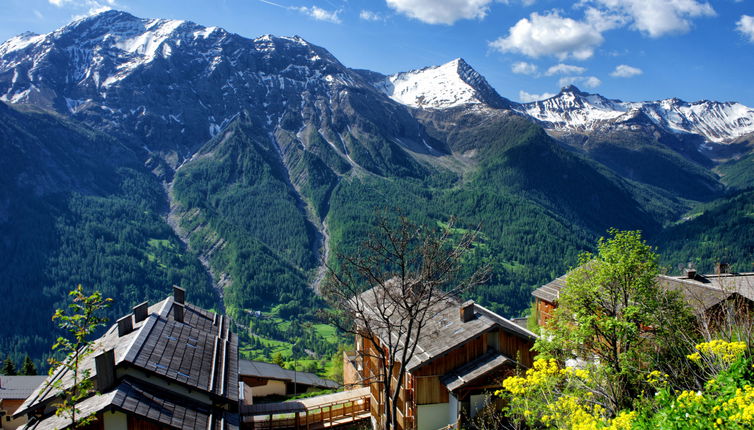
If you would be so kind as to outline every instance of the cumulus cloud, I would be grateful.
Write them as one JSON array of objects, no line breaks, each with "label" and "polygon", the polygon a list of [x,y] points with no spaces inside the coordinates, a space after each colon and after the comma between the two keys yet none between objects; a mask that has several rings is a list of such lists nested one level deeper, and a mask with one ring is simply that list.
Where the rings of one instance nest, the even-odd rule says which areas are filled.
[{"label": "cumulus cloud", "polygon": [[577,66],[560,63],[553,66],[549,67],[545,73],[546,76],[552,76],[558,74],[566,75],[567,74],[573,75],[574,74],[583,74],[587,69],[583,67]]},{"label": "cumulus cloud", "polygon": [[522,90],[519,90],[519,101],[525,103],[537,101],[546,99],[555,96],[555,94],[546,92],[541,94],[532,94]]},{"label": "cumulus cloud", "polygon": [[525,62],[517,62],[512,65],[511,69],[513,73],[525,75],[535,75],[538,70],[537,65]]},{"label": "cumulus cloud", "polygon": [[581,60],[589,58],[593,55],[595,48],[603,43],[604,39],[599,31],[590,24],[561,16],[556,10],[542,15],[535,12],[528,18],[521,19],[510,29],[507,37],[502,37],[490,43],[491,47],[502,52],[517,52],[533,58],[544,56],[554,56],[562,60],[570,57]]},{"label": "cumulus cloud", "polygon": [[632,27],[652,37],[659,37],[669,33],[681,33],[689,31],[691,27],[691,19],[706,16],[715,16],[715,11],[709,3],[696,0],[592,0],[597,4],[605,8],[608,16],[622,15],[632,22]]},{"label": "cumulus cloud", "polygon": [[426,23],[433,24],[445,24],[450,25],[461,19],[481,19],[485,17],[488,12],[490,4],[493,0],[387,0],[387,5],[398,12]]},{"label": "cumulus cloud", "polygon": [[316,20],[329,22],[334,23],[341,23],[339,16],[340,10],[333,11],[329,11],[316,6],[308,7],[302,6],[294,9],[307,15],[308,15]]},{"label": "cumulus cloud", "polygon": [[629,78],[635,76],[640,75],[644,72],[641,69],[627,65],[623,64],[617,66],[613,72],[609,74],[614,77]]},{"label": "cumulus cloud", "polygon": [[376,12],[368,10],[361,10],[361,11],[359,15],[360,19],[368,21],[381,21],[386,20],[384,16]]},{"label": "cumulus cloud", "polygon": [[747,15],[742,15],[739,20],[736,24],[736,30],[744,36],[748,38],[750,42],[754,43],[754,17]]},{"label": "cumulus cloud", "polygon": [[559,79],[559,83],[560,87],[565,87],[571,85],[578,84],[584,87],[591,89],[598,87],[602,83],[601,80],[594,76],[570,76]]}]

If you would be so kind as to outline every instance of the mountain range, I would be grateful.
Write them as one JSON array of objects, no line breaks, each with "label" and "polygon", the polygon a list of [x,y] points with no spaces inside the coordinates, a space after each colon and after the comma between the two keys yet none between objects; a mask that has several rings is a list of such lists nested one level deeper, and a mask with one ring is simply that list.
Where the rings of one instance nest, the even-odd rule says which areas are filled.
[{"label": "mountain range", "polygon": [[[345,67],[329,52],[298,37],[263,36],[253,39],[185,21],[138,18],[124,12],[109,11],[77,21],[46,35],[23,34],[0,44],[0,143],[3,154],[0,196],[0,292],[23,306],[0,315],[0,351],[42,355],[50,334],[39,326],[64,300],[62,293],[79,281],[115,297],[114,316],[146,298],[161,297],[172,283],[184,285],[199,305],[222,307],[240,324],[247,325],[251,311],[298,308],[302,318],[312,317],[322,301],[315,293],[328,262],[337,269],[337,254],[358,253],[379,208],[400,208],[416,222],[440,226],[451,216],[459,217],[462,229],[482,225],[480,242],[470,255],[468,271],[481,264],[492,264],[492,280],[469,295],[499,312],[518,315],[528,307],[530,289],[562,273],[610,227],[639,229],[663,251],[673,242],[671,266],[693,260],[703,268],[724,257],[742,270],[751,261],[750,198],[754,110],[737,103],[704,101],[689,103],[674,99],[649,102],[621,102],[568,87],[548,100],[522,104],[504,98],[464,60],[389,76]],[[736,237],[707,234],[722,218],[736,226]]]}]

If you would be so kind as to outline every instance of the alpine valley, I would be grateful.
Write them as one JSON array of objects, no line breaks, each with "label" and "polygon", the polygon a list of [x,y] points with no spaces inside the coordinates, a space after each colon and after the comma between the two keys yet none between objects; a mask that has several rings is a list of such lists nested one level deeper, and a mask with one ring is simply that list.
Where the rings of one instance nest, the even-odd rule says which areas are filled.
[{"label": "alpine valley", "polygon": [[263,36],[252,39],[190,22],[138,18],[123,12],[107,11],[72,23],[47,35],[23,34],[0,44],[0,291],[8,305],[0,314],[0,352],[42,358],[52,341],[48,316],[65,302],[64,293],[79,283],[115,299],[111,315],[122,315],[137,302],[163,298],[173,283],[185,287],[194,304],[224,310],[245,328],[258,311],[310,321],[322,303],[316,292],[327,262],[337,266],[336,254],[357,252],[380,208],[399,208],[417,223],[439,226],[455,215],[461,230],[481,225],[481,237],[468,262],[468,271],[486,262],[493,266],[491,281],[471,292],[470,297],[507,316],[521,315],[529,306],[531,289],[563,273],[610,228],[641,229],[664,257],[667,268],[691,262],[708,271],[717,260],[725,259],[737,270],[750,270],[754,248],[754,109],[732,102],[664,100],[626,103],[568,87],[548,100],[522,104],[504,98],[464,60],[390,76],[346,67],[329,52],[298,37]]}]

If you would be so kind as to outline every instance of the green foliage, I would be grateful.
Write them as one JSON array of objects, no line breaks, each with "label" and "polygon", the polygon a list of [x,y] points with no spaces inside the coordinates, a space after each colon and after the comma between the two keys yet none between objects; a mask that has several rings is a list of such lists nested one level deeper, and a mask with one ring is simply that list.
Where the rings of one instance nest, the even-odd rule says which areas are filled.
[{"label": "green foliage", "polygon": [[[217,299],[204,269],[194,254],[188,251],[163,218],[165,194],[160,183],[152,174],[141,169],[117,168],[99,177],[107,189],[92,194],[85,189],[73,192],[59,192],[39,195],[24,189],[5,188],[2,192],[13,192],[7,218],[0,220],[0,234],[4,239],[0,246],[0,292],[12,306],[0,313],[0,350],[8,351],[15,362],[20,362],[27,353],[39,363],[49,355],[49,344],[61,333],[46,327],[47,314],[62,305],[70,286],[80,283],[97,286],[104,295],[117,298],[116,305],[106,311],[108,317],[113,318],[128,312],[134,304],[147,300],[155,302],[169,294],[171,285],[180,285],[186,289],[192,303],[209,308],[216,307]],[[87,170],[83,161],[81,176],[95,175]]]},{"label": "green foliage", "polygon": [[272,363],[273,363],[279,366],[284,366],[284,360],[281,353],[277,352],[272,356]]},{"label": "green foliage", "polygon": [[5,360],[3,361],[2,372],[0,372],[4,375],[12,376],[17,374],[17,372],[15,364],[11,358],[10,356],[7,356]]},{"label": "green foliage", "polygon": [[731,264],[732,270],[742,272],[751,271],[754,260],[754,191],[749,190],[736,193],[730,196],[711,203],[697,210],[695,214],[682,222],[669,227],[652,240],[663,251],[663,263],[674,268],[692,262],[700,273],[714,273],[715,263],[722,261]]},{"label": "green foliage", "polygon": [[101,293],[97,291],[88,296],[83,292],[83,288],[80,284],[68,294],[72,301],[68,306],[67,310],[57,309],[52,318],[57,324],[59,328],[66,332],[66,336],[59,337],[52,347],[53,351],[60,353],[65,357],[61,360],[54,357],[48,361],[51,366],[50,375],[61,367],[72,374],[72,385],[64,386],[64,379],[58,378],[53,381],[53,388],[63,391],[56,406],[56,415],[70,419],[72,427],[77,428],[87,426],[97,419],[95,415],[81,416],[81,411],[77,408],[77,403],[91,395],[94,391],[94,382],[91,376],[91,369],[81,369],[81,361],[93,353],[92,345],[94,340],[92,336],[98,328],[106,323],[107,319],[100,315],[102,310],[110,306],[112,299],[108,298],[103,298]]},{"label": "green foliage", "polygon": [[[742,342],[736,342],[743,346],[743,352],[727,358],[717,357],[726,363],[725,367],[704,383],[702,389],[695,391],[682,389],[670,385],[660,377],[653,381],[655,395],[648,399],[637,402],[637,409],[640,413],[633,424],[634,429],[697,429],[701,430],[712,429],[751,429],[754,425],[754,371],[751,350]],[[709,371],[704,362],[699,362],[701,372]],[[731,343],[719,341],[717,345],[731,345]],[[704,343],[697,346],[702,347],[709,344]]]},{"label": "green foliage", "polygon": [[639,232],[610,230],[611,237],[599,239],[597,254],[585,253],[580,257],[580,265],[568,273],[566,284],[558,297],[558,306],[543,335],[536,341],[535,348],[546,356],[562,359],[586,359],[597,358],[601,377],[609,387],[609,407],[613,412],[628,407],[644,386],[644,374],[654,369],[659,357],[667,358],[658,353],[676,341],[680,330],[691,330],[693,321],[690,312],[677,294],[667,292],[658,286],[655,279],[659,271],[657,254],[644,242]]},{"label": "green foliage", "polygon": [[754,153],[751,153],[739,159],[729,161],[717,167],[716,170],[720,173],[722,181],[729,187],[742,190],[754,186]]},{"label": "green foliage", "polygon": [[37,375],[38,372],[36,367],[34,363],[29,356],[30,355],[26,355],[23,362],[21,370],[21,374],[24,375],[30,376]]}]

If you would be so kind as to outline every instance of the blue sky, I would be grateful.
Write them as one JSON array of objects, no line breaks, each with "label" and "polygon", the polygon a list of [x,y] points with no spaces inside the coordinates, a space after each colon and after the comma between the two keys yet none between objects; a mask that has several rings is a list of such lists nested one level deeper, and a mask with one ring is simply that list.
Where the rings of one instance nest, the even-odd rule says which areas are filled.
[{"label": "blue sky", "polygon": [[348,67],[369,69],[388,74],[443,63],[462,56],[488,80],[503,96],[520,102],[558,92],[560,87],[572,82],[584,91],[597,92],[608,97],[634,101],[676,97],[689,101],[704,99],[741,102],[754,107],[754,7],[751,0],[584,0],[572,2],[549,0],[89,0],[0,0],[3,11],[0,21],[0,39],[4,40],[25,31],[46,33],[74,19],[104,8],[121,9],[140,17],[186,19],[208,26],[218,26],[250,38],[265,34],[298,35],[329,50]]}]

